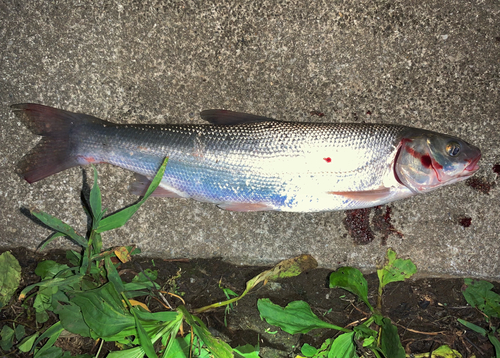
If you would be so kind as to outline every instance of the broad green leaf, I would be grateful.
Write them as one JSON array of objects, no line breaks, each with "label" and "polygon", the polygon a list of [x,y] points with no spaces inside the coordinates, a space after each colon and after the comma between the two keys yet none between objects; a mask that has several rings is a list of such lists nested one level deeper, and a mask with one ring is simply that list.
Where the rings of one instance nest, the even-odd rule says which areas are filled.
[{"label": "broad green leaf", "polygon": [[90,193],[90,207],[92,212],[93,224],[93,228],[96,228],[101,217],[102,212],[101,201],[101,192],[98,183],[98,176],[96,168],[92,164],[94,176],[94,181],[93,186]]},{"label": "broad green leaf", "polygon": [[406,358],[406,354],[404,348],[403,348],[398,334],[397,327],[392,324],[389,318],[384,317],[382,320],[382,324],[380,327],[380,348],[386,357],[397,358]]},{"label": "broad green leaf", "polygon": [[19,263],[17,259],[8,251],[7,251],[0,255],[0,308],[7,304],[17,289],[20,283],[21,277],[21,268]]},{"label": "broad green leaf", "polygon": [[158,276],[158,270],[152,270],[148,268],[144,270],[142,271],[144,272],[140,272],[135,276],[133,277],[132,282],[146,282],[150,283],[152,281],[156,280]]},{"label": "broad green leaf", "polygon": [[73,266],[80,266],[80,265],[82,258],[81,254],[73,250],[69,250],[67,251],[66,252],[66,257]]},{"label": "broad green leaf", "polygon": [[494,347],[495,351],[495,358],[500,358],[500,341],[497,339],[493,333],[488,333],[488,335],[487,336],[490,341]]},{"label": "broad green leaf", "polygon": [[110,358],[143,358],[145,354],[144,349],[140,346],[129,349],[118,351],[111,352],[105,357]]},{"label": "broad green leaf", "polygon": [[235,354],[234,355],[235,358],[259,358],[259,344],[255,347],[249,344],[244,345],[246,346],[239,346],[235,348],[233,348]]},{"label": "broad green leaf", "polygon": [[380,284],[379,288],[379,292],[390,282],[402,281],[405,279],[410,277],[418,271],[416,267],[411,260],[396,259],[396,253],[390,248],[387,253],[387,258],[386,263],[382,269],[377,270],[377,272]]},{"label": "broad green leaf", "polygon": [[38,331],[37,333],[34,334],[23,339],[17,347],[21,352],[27,352],[31,351],[32,348],[35,341],[39,335]]},{"label": "broad green leaf", "polygon": [[462,358],[462,355],[457,351],[452,349],[447,345],[442,345],[432,352],[432,353],[429,357],[429,353],[413,354],[414,358]]},{"label": "broad green leaf", "polygon": [[138,317],[139,318],[144,321],[153,321],[168,322],[176,320],[178,317],[179,313],[174,311],[167,311],[153,312],[148,312],[138,309],[134,308]]},{"label": "broad green leaf", "polygon": [[132,327],[135,331],[135,322],[134,318],[123,305],[121,297],[112,283],[107,283],[102,286],[93,290],[82,292],[76,292],[69,300],[79,306],[82,312],[86,324],[100,337],[105,337],[114,335],[126,329]]},{"label": "broad green leaf", "polygon": [[219,357],[210,355],[208,351],[204,348],[200,348],[201,345],[198,338],[195,335],[192,347],[191,346],[191,335],[188,334],[184,337],[180,337],[173,339],[171,347],[168,352],[161,357],[164,358],[190,358],[190,349],[192,349],[192,358],[202,358]]},{"label": "broad green leaf", "polygon": [[84,276],[80,274],[70,276],[66,278],[58,277],[44,281],[34,284],[28,286],[21,291],[19,298],[20,300],[25,298],[27,293],[31,291],[34,287],[49,287],[70,286],[81,281]]},{"label": "broad green leaf", "polygon": [[41,277],[42,280],[52,278],[62,271],[69,268],[68,266],[64,264],[60,264],[52,260],[45,260],[40,262],[39,262],[35,270],[35,274]]},{"label": "broad green leaf", "polygon": [[344,289],[356,295],[367,305],[369,309],[373,312],[373,308],[368,301],[368,289],[367,282],[362,273],[358,269],[350,267],[342,267],[337,270],[330,275],[330,288],[339,287]]},{"label": "broad green leaf", "polygon": [[[328,354],[328,358],[356,358],[360,357],[356,353],[356,346],[354,342],[354,332],[346,333],[342,334],[335,339],[332,344],[330,350]],[[395,358],[394,356],[390,358]]]},{"label": "broad green leaf", "polygon": [[191,326],[193,330],[195,335],[202,341],[207,348],[215,357],[222,358],[232,358],[233,356],[231,347],[220,339],[213,336],[208,330],[204,323],[197,317],[189,313],[184,306],[180,306],[176,309],[182,313],[186,322]]},{"label": "broad green leaf", "polygon": [[35,353],[34,358],[67,358],[71,357],[70,352],[65,352],[70,354],[69,355],[62,351],[62,348],[54,346],[52,346],[44,350],[43,348],[36,352]]},{"label": "broad green leaf", "polygon": [[122,293],[124,291],[124,287],[123,282],[120,277],[115,267],[111,261],[111,259],[108,255],[105,259],[105,265],[109,282],[114,285],[115,288],[118,293]]},{"label": "broad green leaf", "polygon": [[301,347],[301,353],[306,357],[314,357],[317,353],[318,351],[319,350],[314,347],[306,343]]},{"label": "broad green leaf", "polygon": [[58,305],[54,312],[58,315],[62,325],[66,330],[72,333],[77,334],[83,337],[90,337],[90,330],[83,317],[80,307],[73,303],[69,303],[71,304]]},{"label": "broad green leaf", "polygon": [[133,314],[140,344],[140,345],[144,350],[148,358],[157,358],[153,344],[151,341],[151,337],[149,337],[141,323],[136,314],[136,310],[132,309],[131,311]]},{"label": "broad green leaf", "polygon": [[33,348],[37,346],[40,342],[46,338],[49,338],[42,348],[36,352],[34,357],[37,358],[44,355],[44,352],[47,352],[53,345],[61,333],[64,329],[61,324],[61,322],[57,322],[46,330],[43,334],[38,337],[33,346]]},{"label": "broad green leaf", "polygon": [[1,341],[0,339],[0,348],[4,351],[9,351],[11,348],[13,344],[15,330],[10,327],[6,325],[5,324],[0,332]]},{"label": "broad green leaf", "polygon": [[482,335],[482,336],[486,336],[488,332],[488,331],[481,327],[469,322],[459,318],[457,318],[458,322],[459,322],[468,328]]},{"label": "broad green leaf", "polygon": [[38,211],[30,211],[34,216],[46,225],[50,227],[56,231],[64,234],[69,237],[78,244],[83,247],[86,247],[88,241],[83,237],[77,234],[71,226],[65,223],[59,219],[48,214],[44,212]]},{"label": "broad green leaf", "polygon": [[490,317],[500,317],[500,295],[492,291],[493,285],[489,282],[482,280],[478,281],[470,279],[463,279],[466,287],[464,291],[463,289],[463,294],[468,303],[472,306],[477,308],[483,312]]},{"label": "broad green leaf", "polygon": [[262,319],[263,317],[269,324],[277,326],[289,334],[306,333],[314,329],[325,328],[334,329],[345,332],[351,332],[350,330],[325,322],[318,318],[311,310],[310,305],[303,301],[294,301],[290,303],[284,308],[278,305],[272,303],[269,299],[265,298],[266,299],[258,299],[257,306]]},{"label": "broad green leaf", "polygon": [[15,337],[18,341],[22,339],[25,335],[25,327],[22,325],[17,325],[15,328]]},{"label": "broad green leaf", "polygon": [[146,193],[144,197],[137,203],[131,206],[121,210],[101,220],[99,225],[97,229],[97,233],[101,233],[107,231],[123,226],[134,214],[140,207],[149,197],[159,185],[163,177],[166,167],[169,158],[165,158],[160,168],[155,176]]}]

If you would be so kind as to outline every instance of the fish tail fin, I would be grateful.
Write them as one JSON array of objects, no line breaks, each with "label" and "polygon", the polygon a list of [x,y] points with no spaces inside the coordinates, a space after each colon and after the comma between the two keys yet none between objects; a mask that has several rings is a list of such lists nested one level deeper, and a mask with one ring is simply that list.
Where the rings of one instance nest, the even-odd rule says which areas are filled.
[{"label": "fish tail fin", "polygon": [[104,121],[94,117],[82,114],[74,113],[42,105],[25,103],[27,104],[16,104],[11,106],[12,110],[34,134],[41,135],[42,139],[29,153],[24,156],[18,164],[18,173],[29,183],[36,182],[64,170],[79,165],[78,157],[74,153],[75,144],[71,140],[70,133],[75,126],[88,123],[104,123]]}]

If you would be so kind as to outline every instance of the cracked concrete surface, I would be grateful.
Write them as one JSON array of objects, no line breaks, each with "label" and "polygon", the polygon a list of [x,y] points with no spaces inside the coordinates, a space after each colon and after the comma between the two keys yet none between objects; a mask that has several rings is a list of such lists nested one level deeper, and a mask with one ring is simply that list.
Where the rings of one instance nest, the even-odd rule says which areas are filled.
[{"label": "cracked concrete surface", "polygon": [[[500,83],[500,3],[495,0],[476,1],[448,0],[426,1],[232,1],[162,1],[104,0],[92,2],[76,0],[50,2],[5,0],[0,2],[0,120],[1,126],[0,247],[24,246],[34,248],[51,233],[25,216],[22,209],[36,208],[57,216],[84,232],[86,223],[80,201],[82,168],[71,169],[30,186],[15,174],[16,163],[38,140],[10,113],[9,104],[33,101],[122,123],[201,123],[198,113],[203,109],[223,108],[294,121],[361,122],[398,123],[456,135],[482,148],[483,156],[475,185],[461,183],[390,205],[393,227],[403,235],[390,234],[386,244],[416,263],[421,273],[500,278],[499,205],[498,175],[491,168],[500,162],[499,135]],[[136,244],[147,254],[162,258],[219,256],[240,264],[268,264],[302,253],[312,253],[323,267],[335,268],[344,264],[372,271],[388,247],[379,244],[381,234],[375,231],[376,240],[367,245],[355,245],[343,223],[345,212],[306,214],[284,213],[237,213],[220,210],[213,205],[186,200],[154,198],[148,201],[125,227],[104,235],[105,246]],[[138,200],[126,191],[133,174],[106,164],[98,167],[105,205],[111,212]],[[50,247],[69,246],[66,240],[57,240]]]}]

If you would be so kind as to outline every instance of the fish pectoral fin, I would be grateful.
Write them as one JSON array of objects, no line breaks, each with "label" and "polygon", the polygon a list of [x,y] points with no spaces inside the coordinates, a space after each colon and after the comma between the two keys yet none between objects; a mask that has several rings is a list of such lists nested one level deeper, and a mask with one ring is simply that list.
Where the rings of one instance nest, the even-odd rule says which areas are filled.
[{"label": "fish pectoral fin", "polygon": [[212,109],[208,110],[205,110],[200,113],[200,116],[205,120],[213,124],[226,125],[231,125],[247,123],[265,122],[276,121],[276,120],[271,118],[244,113],[225,110],[217,109]]},{"label": "fish pectoral fin", "polygon": [[391,192],[390,188],[383,188],[379,189],[363,191],[331,191],[326,193],[334,195],[339,195],[352,200],[363,202],[369,202],[378,200],[383,199],[389,196]]},{"label": "fish pectoral fin", "polygon": [[231,211],[242,212],[268,211],[274,210],[274,208],[269,205],[265,203],[249,203],[233,202],[230,202],[226,203],[218,204],[217,206],[222,209]]},{"label": "fish pectoral fin", "polygon": [[[134,175],[134,182],[130,183],[129,189],[130,193],[136,195],[141,196],[145,195],[152,181],[146,177],[136,173]],[[182,196],[160,186],[158,186],[150,196],[157,197],[182,198]]]}]

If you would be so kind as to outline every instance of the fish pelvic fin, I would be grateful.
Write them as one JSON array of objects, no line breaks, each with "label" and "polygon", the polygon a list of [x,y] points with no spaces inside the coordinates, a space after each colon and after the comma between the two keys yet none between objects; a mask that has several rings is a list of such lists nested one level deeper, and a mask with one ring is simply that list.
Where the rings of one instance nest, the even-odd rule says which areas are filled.
[{"label": "fish pelvic fin", "polygon": [[342,196],[349,199],[361,202],[373,202],[384,199],[390,196],[391,192],[390,188],[382,188],[380,189],[371,190],[365,191],[350,191],[352,192],[346,191],[342,192],[338,191],[339,192],[331,191],[327,193],[329,194]]},{"label": "fish pelvic fin", "polygon": [[233,202],[229,202],[227,203],[222,203],[217,205],[219,208],[230,211],[243,212],[268,211],[276,210],[273,207],[265,203],[247,203]]},{"label": "fish pelvic fin", "polygon": [[[129,186],[129,192],[134,195],[143,196],[145,195],[152,181],[148,178],[144,176],[134,172],[134,180]],[[184,197],[174,192],[160,186],[158,186],[151,194],[152,197],[158,197],[179,198],[184,198]]]},{"label": "fish pelvic fin", "polygon": [[75,113],[37,104],[25,103],[12,105],[11,109],[33,133],[42,136],[41,141],[26,155],[19,161],[17,172],[29,183],[33,183],[66,169],[76,166],[80,164],[77,157],[73,151],[76,143],[72,143],[70,134],[75,126],[92,123],[97,123],[104,124],[106,122],[94,117],[82,114]]}]

